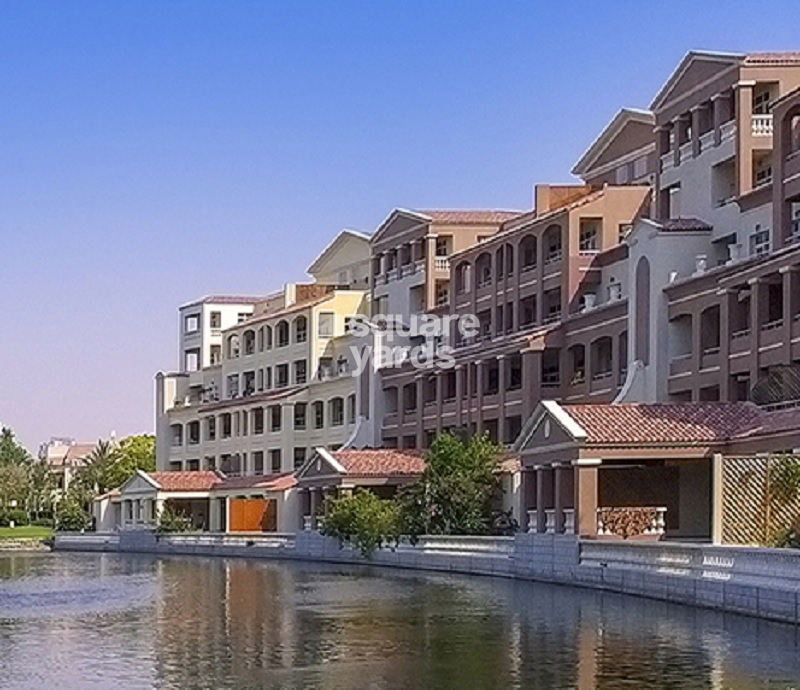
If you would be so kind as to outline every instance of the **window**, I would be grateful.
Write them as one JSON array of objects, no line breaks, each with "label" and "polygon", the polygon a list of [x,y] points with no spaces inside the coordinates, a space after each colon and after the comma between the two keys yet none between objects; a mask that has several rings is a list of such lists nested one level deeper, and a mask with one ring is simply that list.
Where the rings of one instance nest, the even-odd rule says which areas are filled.
[{"label": "window", "polygon": [[294,430],[305,430],[307,422],[307,404],[303,402],[299,402],[294,404]]},{"label": "window", "polygon": [[581,222],[579,234],[579,251],[584,252],[596,252],[599,248],[599,225],[598,221],[593,220],[591,221]]},{"label": "window", "polygon": [[754,95],[753,102],[753,114],[769,114],[770,94],[769,88],[758,92]]},{"label": "window", "polygon": [[209,417],[206,421],[206,436],[207,440],[215,440],[216,434],[216,417]]},{"label": "window", "polygon": [[295,319],[294,323],[295,333],[295,343],[302,343],[307,341],[307,320],[305,316],[300,316]]},{"label": "window", "polygon": [[250,315],[249,313],[238,313],[237,316],[237,323],[241,323],[248,319]]},{"label": "window", "polygon": [[254,474],[259,475],[264,475],[264,455],[263,451],[256,451],[253,453],[254,467]]},{"label": "window", "polygon": [[349,273],[346,269],[338,272],[338,279],[337,281],[339,286],[345,286],[349,284]]},{"label": "window", "polygon": [[295,447],[293,451],[293,464],[295,469],[299,468],[305,463],[306,457],[307,452],[305,447]]},{"label": "window", "polygon": [[200,349],[192,349],[185,352],[185,359],[184,363],[185,369],[188,372],[198,371],[200,367]]},{"label": "window", "polygon": [[341,376],[347,374],[350,368],[347,358],[340,354],[336,361],[336,367],[337,375]]},{"label": "window", "polygon": [[334,334],[334,314],[330,312],[321,312],[318,316],[318,335],[321,337],[332,337]]},{"label": "window", "polygon": [[648,172],[648,161],[647,156],[641,156],[635,160],[633,164],[633,173],[634,179],[640,179],[646,176]]},{"label": "window", "polygon": [[264,370],[264,389],[268,390],[272,389],[273,385],[272,374],[272,368],[267,366]]},{"label": "window", "polygon": [[356,406],[356,398],[355,394],[350,394],[347,399],[348,407],[348,424],[354,424],[356,420],[356,416],[357,411]]},{"label": "window", "polygon": [[294,375],[294,384],[305,384],[307,379],[307,375],[306,360],[298,360],[293,363]]},{"label": "window", "polygon": [[314,429],[322,429],[324,426],[324,402],[318,401],[313,403],[314,415]]},{"label": "window", "polygon": [[762,229],[760,225],[756,225],[753,233],[750,237],[750,256],[760,256],[768,254],[770,250],[770,233],[769,229]]},{"label": "window", "polygon": [[275,328],[276,333],[277,347],[284,347],[289,345],[289,325],[287,321],[280,321]]},{"label": "window", "polygon": [[629,171],[628,164],[624,164],[619,167],[615,170],[615,184],[622,185],[626,184],[629,180]]},{"label": "window", "polygon": [[618,242],[621,243],[626,240],[633,228],[632,224],[627,223],[625,224],[620,224],[618,227]]},{"label": "window", "polygon": [[244,355],[247,356],[251,355],[255,353],[256,345],[256,335],[254,330],[248,330],[243,333],[242,341],[243,340]]},{"label": "window", "polygon": [[330,404],[330,408],[331,426],[341,426],[344,422],[344,400],[339,397],[331,399]]},{"label": "window", "polygon": [[263,408],[255,408],[252,412],[253,419],[252,420],[253,434],[258,435],[263,434],[264,428],[264,413]]},{"label": "window", "polygon": [[221,362],[222,356],[221,345],[210,345],[210,364],[213,366],[218,364]]},{"label": "window", "polygon": [[221,329],[221,311],[211,311],[210,314],[210,329]]},{"label": "window", "polygon": [[271,472],[275,473],[279,473],[281,470],[282,459],[281,456],[281,449],[273,449],[269,451],[270,459],[270,464]]},{"label": "window", "polygon": [[277,388],[281,388],[285,387],[289,385],[289,364],[280,364],[275,367],[275,379],[276,377],[275,386]]},{"label": "window", "polygon": [[184,325],[184,332],[188,334],[191,333],[195,333],[199,330],[200,326],[200,315],[190,315],[185,318]]},{"label": "window", "polygon": [[282,426],[282,409],[280,405],[273,405],[269,407],[269,418],[270,424],[269,428],[271,432],[280,431]]},{"label": "window", "polygon": [[449,247],[450,237],[436,237],[435,255],[439,257],[447,257],[449,254]]},{"label": "window", "polygon": [[227,357],[230,359],[239,358],[239,337],[237,334],[233,334],[228,337],[227,344]]}]

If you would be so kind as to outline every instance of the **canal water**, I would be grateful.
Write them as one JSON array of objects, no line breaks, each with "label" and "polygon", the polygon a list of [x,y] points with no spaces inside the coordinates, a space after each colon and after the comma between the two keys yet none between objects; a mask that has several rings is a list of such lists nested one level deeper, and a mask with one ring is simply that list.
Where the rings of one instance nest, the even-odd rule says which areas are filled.
[{"label": "canal water", "polygon": [[619,595],[533,583],[376,569],[257,561],[99,554],[0,554],[0,688],[14,688],[394,688],[800,688],[799,636],[795,627]]}]

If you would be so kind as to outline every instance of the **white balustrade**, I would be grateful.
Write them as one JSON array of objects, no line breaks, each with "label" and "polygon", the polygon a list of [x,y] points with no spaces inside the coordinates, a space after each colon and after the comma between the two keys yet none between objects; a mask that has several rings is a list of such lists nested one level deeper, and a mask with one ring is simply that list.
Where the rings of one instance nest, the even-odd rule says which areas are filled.
[{"label": "white balustrade", "polygon": [[773,132],[773,118],[771,114],[753,114],[751,122],[752,126],[751,128],[752,136],[757,137],[772,136]]},{"label": "white balustrade", "polygon": [[546,509],[545,512],[546,522],[545,520],[547,534],[554,534],[556,531],[556,511],[553,509]]},{"label": "white balustrade", "polygon": [[537,512],[535,509],[527,511],[528,521],[527,533],[537,533]]},{"label": "white balustrade", "polygon": [[564,534],[575,534],[575,513],[574,509],[564,509]]},{"label": "white balustrade", "polygon": [[445,257],[440,257],[438,256],[434,258],[434,266],[435,270],[440,271],[444,271],[449,272],[450,268],[450,263],[449,258]]}]

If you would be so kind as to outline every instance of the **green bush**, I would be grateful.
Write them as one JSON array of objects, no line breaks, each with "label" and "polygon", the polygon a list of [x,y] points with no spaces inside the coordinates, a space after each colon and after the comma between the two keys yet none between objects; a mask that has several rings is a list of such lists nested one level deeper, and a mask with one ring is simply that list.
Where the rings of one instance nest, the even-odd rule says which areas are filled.
[{"label": "green bush", "polygon": [[42,527],[53,528],[55,524],[55,520],[51,517],[42,517],[30,521],[30,525]]},{"label": "green bush", "polygon": [[61,531],[79,531],[91,529],[92,520],[79,501],[68,498],[59,502],[56,513],[56,530]]},{"label": "green bush", "polygon": [[164,533],[186,532],[192,530],[191,519],[182,513],[177,511],[171,506],[167,504],[162,511],[159,517],[157,532]]},{"label": "green bush", "polygon": [[22,509],[5,509],[0,511],[0,527],[9,527],[13,521],[14,526],[24,526],[29,524],[29,520],[28,513]]},{"label": "green bush", "polygon": [[399,508],[394,501],[380,499],[374,494],[365,490],[332,501],[328,504],[322,531],[324,535],[338,538],[341,544],[349,543],[358,548],[363,556],[369,558],[375,550],[387,545],[397,544],[399,537]]}]

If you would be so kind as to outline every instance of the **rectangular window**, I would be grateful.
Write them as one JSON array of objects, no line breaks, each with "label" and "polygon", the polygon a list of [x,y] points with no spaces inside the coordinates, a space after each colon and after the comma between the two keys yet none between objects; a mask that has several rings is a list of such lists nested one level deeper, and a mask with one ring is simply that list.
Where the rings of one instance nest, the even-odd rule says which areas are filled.
[{"label": "rectangular window", "polygon": [[334,334],[334,321],[335,315],[330,312],[321,312],[318,316],[318,333],[319,337],[332,337]]},{"label": "rectangular window", "polygon": [[185,371],[190,372],[198,371],[200,367],[200,349],[192,349],[185,352],[185,363],[184,361]]},{"label": "rectangular window", "polygon": [[221,311],[211,311],[210,314],[210,329],[221,329]]},{"label": "rectangular window", "polygon": [[447,257],[450,253],[449,249],[450,237],[442,236],[436,238],[435,256],[440,257]]},{"label": "rectangular window", "polygon": [[629,180],[628,172],[628,168],[627,164],[622,165],[615,170],[615,184],[620,185],[626,184]]},{"label": "rectangular window", "polygon": [[599,248],[599,223],[595,220],[581,223],[579,235],[579,251],[584,252],[596,252]]},{"label": "rectangular window", "polygon": [[293,453],[293,464],[295,469],[299,468],[305,463],[306,457],[307,452],[305,447],[295,447]]},{"label": "rectangular window", "polygon": [[248,319],[250,315],[249,313],[238,313],[237,316],[237,323],[241,323]]},{"label": "rectangular window", "polygon": [[768,254],[770,250],[770,233],[769,229],[761,229],[761,225],[756,225],[755,231],[750,237],[750,256],[760,256]]},{"label": "rectangular window", "polygon": [[210,364],[213,366],[221,363],[222,357],[222,352],[221,345],[210,345]]},{"label": "rectangular window", "polygon": [[344,402],[342,398],[335,398],[330,401],[330,408],[331,426],[341,426],[344,422]]},{"label": "rectangular window", "polygon": [[263,434],[264,428],[264,412],[263,408],[259,407],[252,411],[253,418],[252,422],[253,430],[253,435],[258,435]]},{"label": "rectangular window", "polygon": [[279,473],[281,470],[282,459],[281,456],[281,449],[274,449],[269,451],[270,459],[270,467],[272,473]]},{"label": "rectangular window", "polygon": [[275,367],[275,379],[276,377],[275,386],[280,389],[289,385],[289,364],[280,364]]},{"label": "rectangular window", "polygon": [[769,114],[770,94],[769,88],[756,93],[753,98],[753,114]]},{"label": "rectangular window", "polygon": [[633,224],[620,224],[618,227],[618,242],[621,243],[625,240],[633,229]]},{"label": "rectangular window", "polygon": [[322,429],[324,426],[324,403],[320,401],[314,402],[314,425],[315,429]]},{"label": "rectangular window", "polygon": [[254,474],[259,475],[264,475],[264,455],[263,451],[256,451],[253,453],[254,465]]},{"label": "rectangular window", "polygon": [[281,405],[274,405],[269,407],[270,428],[269,428],[271,432],[281,431],[282,422]]},{"label": "rectangular window", "polygon": [[294,370],[294,384],[305,384],[307,379],[307,364],[305,360],[299,360],[294,362],[293,366]]},{"label": "rectangular window", "polygon": [[300,402],[294,404],[294,430],[305,430],[307,422],[307,404]]},{"label": "rectangular window", "polygon": [[352,394],[347,398],[348,406],[348,424],[354,424],[356,420],[356,396]]},{"label": "rectangular window", "polygon": [[195,333],[199,331],[200,325],[200,315],[190,315],[186,316],[184,324],[184,332],[188,334]]}]

